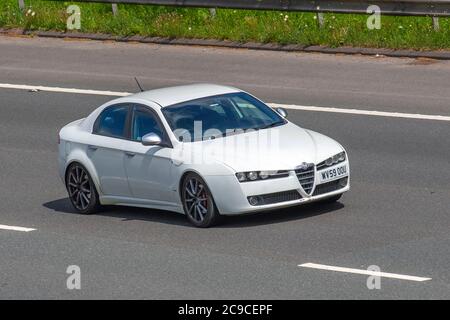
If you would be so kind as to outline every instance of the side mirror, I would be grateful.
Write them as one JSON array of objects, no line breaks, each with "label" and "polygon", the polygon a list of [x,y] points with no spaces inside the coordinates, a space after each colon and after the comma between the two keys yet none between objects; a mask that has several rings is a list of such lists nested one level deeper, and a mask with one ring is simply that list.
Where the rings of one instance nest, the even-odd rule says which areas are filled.
[{"label": "side mirror", "polygon": [[142,137],[142,141],[141,142],[144,146],[148,146],[159,145],[162,143],[162,140],[160,136],[154,133],[148,133]]},{"label": "side mirror", "polygon": [[278,113],[284,118],[286,118],[288,114],[286,110],[283,108],[279,108],[281,107],[275,109],[277,113]]}]

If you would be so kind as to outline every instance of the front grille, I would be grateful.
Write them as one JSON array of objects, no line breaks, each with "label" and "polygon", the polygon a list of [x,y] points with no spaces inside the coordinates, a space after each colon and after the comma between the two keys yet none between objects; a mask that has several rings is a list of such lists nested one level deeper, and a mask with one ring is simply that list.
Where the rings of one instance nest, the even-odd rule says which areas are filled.
[{"label": "front grille", "polygon": [[[279,192],[275,193],[265,194],[254,196],[248,197],[250,204],[255,205],[265,205],[277,203],[290,201],[297,200],[302,198],[300,194],[295,190],[291,190],[289,191]],[[253,198],[256,202],[257,203],[252,203],[249,198]]]},{"label": "front grille", "polygon": [[314,164],[308,164],[306,169],[296,169],[295,172],[300,183],[303,189],[306,193],[310,195],[314,185],[314,177],[315,175]]},{"label": "front grille", "polygon": [[348,179],[349,178],[345,177],[340,179],[329,182],[322,184],[316,185],[313,196],[324,194],[338,190],[344,188],[347,184]]},{"label": "front grille", "polygon": [[325,163],[325,161],[322,162],[318,164],[317,163],[316,169],[317,167],[317,171],[319,171],[327,167],[328,167]]}]

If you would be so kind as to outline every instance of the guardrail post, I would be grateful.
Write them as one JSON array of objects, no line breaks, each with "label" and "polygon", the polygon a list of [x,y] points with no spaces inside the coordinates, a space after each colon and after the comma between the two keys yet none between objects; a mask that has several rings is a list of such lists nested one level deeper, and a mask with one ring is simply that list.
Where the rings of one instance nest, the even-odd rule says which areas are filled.
[{"label": "guardrail post", "polygon": [[435,31],[439,31],[440,28],[439,23],[439,18],[435,16],[432,17],[433,23],[434,32]]},{"label": "guardrail post", "polygon": [[112,6],[112,11],[114,16],[116,16],[118,13],[118,8],[116,3],[113,3]]},{"label": "guardrail post", "polygon": [[211,8],[209,9],[211,17],[214,18],[216,17],[216,8]]},{"label": "guardrail post", "polygon": [[324,25],[324,16],[322,12],[319,12],[316,14],[317,18],[319,27],[322,28]]},{"label": "guardrail post", "polygon": [[22,12],[25,8],[24,0],[18,0],[18,4],[21,11],[22,9]]}]

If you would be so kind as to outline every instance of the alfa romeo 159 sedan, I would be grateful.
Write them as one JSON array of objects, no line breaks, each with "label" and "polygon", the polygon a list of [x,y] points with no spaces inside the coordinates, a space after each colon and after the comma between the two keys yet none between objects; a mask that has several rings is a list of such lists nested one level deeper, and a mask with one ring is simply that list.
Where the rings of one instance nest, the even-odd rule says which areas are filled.
[{"label": "alfa romeo 159 sedan", "polygon": [[235,88],[209,84],[197,84],[152,90],[116,99],[99,107],[85,118],[69,123],[59,131],[59,173],[66,187],[71,202],[77,212],[87,214],[95,213],[104,205],[124,205],[166,210],[184,213],[192,224],[198,227],[207,227],[213,225],[220,215],[232,215],[270,210],[317,201],[336,202],[349,188],[349,165],[346,152],[340,144],[328,137],[310,130],[304,129],[288,121],[285,109],[273,109],[250,94]]}]

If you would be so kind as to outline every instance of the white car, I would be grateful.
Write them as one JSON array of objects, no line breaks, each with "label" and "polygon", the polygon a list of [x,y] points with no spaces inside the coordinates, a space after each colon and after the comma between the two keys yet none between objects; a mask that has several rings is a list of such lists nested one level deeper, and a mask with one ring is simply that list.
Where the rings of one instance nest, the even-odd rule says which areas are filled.
[{"label": "white car", "polygon": [[198,227],[208,227],[215,223],[220,215],[231,215],[277,209],[317,201],[336,202],[349,188],[349,165],[346,152],[340,144],[326,136],[300,127],[286,120],[286,112],[282,109],[273,109],[248,93],[235,88],[209,84],[196,84],[147,91],[116,99],[102,105],[85,118],[72,122],[59,131],[59,172],[74,207],[80,213],[94,213],[103,205],[121,205],[160,209],[184,213],[192,224]]}]

